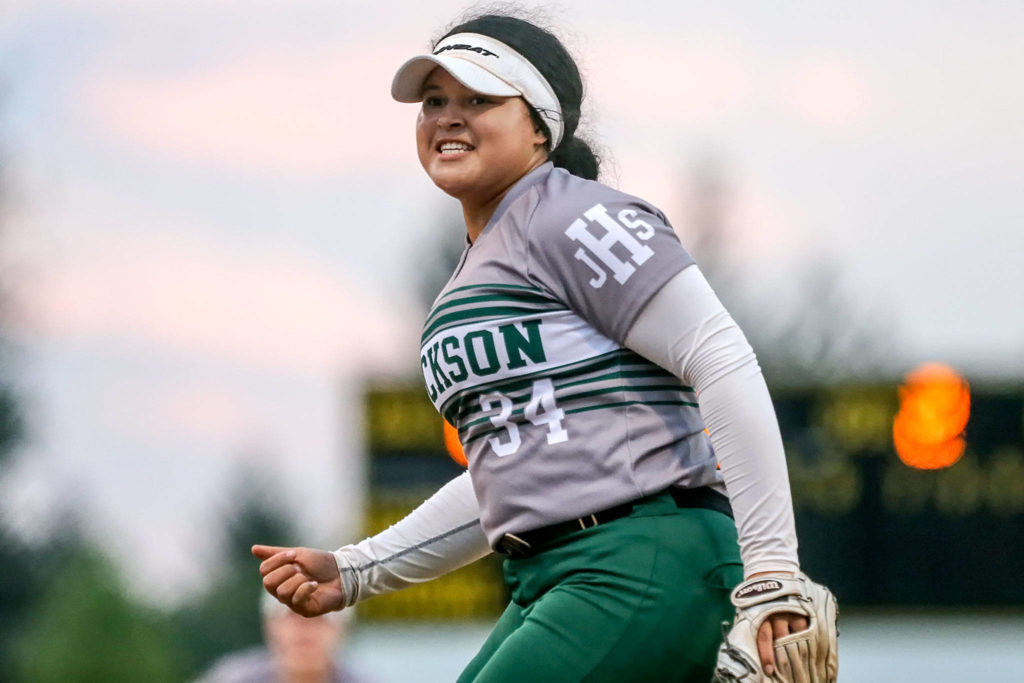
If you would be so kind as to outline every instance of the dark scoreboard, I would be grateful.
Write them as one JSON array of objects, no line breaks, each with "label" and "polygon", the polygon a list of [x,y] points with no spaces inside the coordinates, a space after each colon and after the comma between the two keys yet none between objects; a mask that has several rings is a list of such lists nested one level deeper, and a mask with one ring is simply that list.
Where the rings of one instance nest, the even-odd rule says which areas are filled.
[{"label": "dark scoreboard", "polygon": [[[892,421],[899,404],[895,386],[867,385],[774,393],[773,397],[786,447],[804,570],[832,588],[844,605],[1017,605],[1024,603],[1024,389],[973,390],[966,454],[950,468],[932,471],[911,469],[896,457],[892,443]],[[440,420],[419,383],[368,385],[364,397],[364,420],[369,469],[367,533],[374,533],[393,523],[462,470],[445,454]],[[498,557],[492,557],[441,579],[360,605],[361,615],[371,619],[489,618],[500,613],[506,601]]]},{"label": "dark scoreboard", "polygon": [[803,566],[809,574],[831,587],[846,604],[879,605],[1024,605],[1024,407],[1024,391],[972,391],[972,411],[966,434],[967,450],[953,466],[935,471],[908,468],[895,455],[891,439],[892,418],[896,409],[896,391],[890,388],[869,387],[776,395],[775,404],[786,445]]}]

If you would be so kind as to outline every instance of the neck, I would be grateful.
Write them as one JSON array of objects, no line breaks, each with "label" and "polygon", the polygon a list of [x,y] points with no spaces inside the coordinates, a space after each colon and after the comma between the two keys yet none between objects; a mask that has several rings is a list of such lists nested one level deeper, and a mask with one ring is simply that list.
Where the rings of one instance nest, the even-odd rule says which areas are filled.
[{"label": "neck", "polygon": [[492,217],[499,204],[513,186],[529,173],[547,161],[546,154],[532,162],[527,169],[510,184],[502,189],[498,193],[482,197],[467,197],[461,200],[464,218],[470,242],[474,244]]},{"label": "neck", "polygon": [[326,683],[333,680],[331,666],[321,668],[294,670],[285,670],[282,678],[289,683]]},{"label": "neck", "polygon": [[470,242],[475,242],[492,217],[495,210],[510,188],[505,189],[499,194],[482,203],[476,203],[465,201],[462,204],[464,218]]}]

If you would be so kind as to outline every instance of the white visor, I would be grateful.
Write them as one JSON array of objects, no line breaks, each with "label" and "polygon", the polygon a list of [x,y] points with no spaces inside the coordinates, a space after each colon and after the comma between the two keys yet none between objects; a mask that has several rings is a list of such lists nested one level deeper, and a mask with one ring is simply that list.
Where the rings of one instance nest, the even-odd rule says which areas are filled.
[{"label": "white visor", "polygon": [[510,47],[491,37],[473,33],[461,33],[447,37],[438,44],[432,54],[413,57],[399,68],[392,82],[391,93],[397,101],[410,103],[422,101],[424,80],[439,65],[466,87],[481,94],[503,97],[521,96],[537,111],[548,127],[551,135],[550,149],[556,148],[562,138],[564,127],[559,103],[549,83],[531,63]]}]

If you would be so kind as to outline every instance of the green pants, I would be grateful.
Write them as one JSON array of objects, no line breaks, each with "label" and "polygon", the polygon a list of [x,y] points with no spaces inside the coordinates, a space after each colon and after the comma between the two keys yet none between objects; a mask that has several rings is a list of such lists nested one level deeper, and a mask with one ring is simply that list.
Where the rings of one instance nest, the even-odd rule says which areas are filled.
[{"label": "green pants", "polygon": [[630,516],[566,536],[531,558],[505,560],[504,571],[512,600],[486,642],[459,678],[460,683],[612,681],[679,681],[707,683],[711,677],[723,622],[733,619],[728,593],[743,578],[734,523],[725,514],[705,509],[678,509],[670,496],[662,495],[634,506]]}]

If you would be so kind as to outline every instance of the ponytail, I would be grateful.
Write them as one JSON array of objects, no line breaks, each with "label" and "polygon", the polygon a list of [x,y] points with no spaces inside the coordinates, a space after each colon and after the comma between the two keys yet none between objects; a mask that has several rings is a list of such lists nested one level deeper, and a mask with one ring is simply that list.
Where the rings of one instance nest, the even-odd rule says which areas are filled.
[{"label": "ponytail", "polygon": [[590,180],[596,180],[600,170],[600,159],[587,142],[572,135],[561,142],[559,146],[549,154],[549,160],[557,167],[563,168],[572,174]]}]

